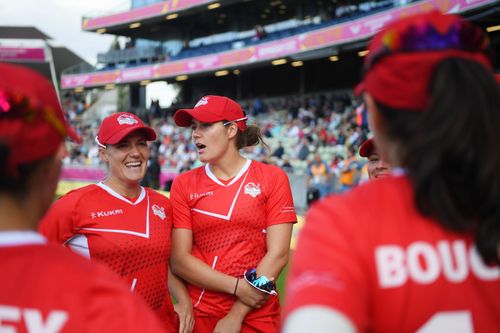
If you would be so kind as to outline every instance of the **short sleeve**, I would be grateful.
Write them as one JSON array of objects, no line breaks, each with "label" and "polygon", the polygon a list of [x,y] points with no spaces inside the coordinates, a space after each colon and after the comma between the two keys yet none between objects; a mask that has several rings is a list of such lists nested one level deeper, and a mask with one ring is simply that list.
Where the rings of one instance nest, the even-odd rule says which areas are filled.
[{"label": "short sleeve", "polygon": [[173,215],[173,224],[174,228],[192,229],[191,210],[188,204],[187,197],[184,190],[182,181],[178,176],[173,182],[170,194],[170,200],[172,205]]},{"label": "short sleeve", "polygon": [[75,234],[74,229],[77,220],[76,207],[80,197],[78,196],[76,192],[71,192],[61,197],[53,203],[46,214],[42,219],[39,225],[39,232],[45,236],[49,242],[63,244]]},{"label": "short sleeve", "polygon": [[363,258],[357,245],[360,232],[356,232],[356,221],[351,210],[340,204],[336,204],[337,197],[332,197],[315,204],[306,217],[306,222],[299,238],[297,248],[292,259],[292,266],[287,288],[287,296],[285,308],[286,315],[297,309],[305,306],[316,305],[327,306],[344,314],[356,324],[359,330],[363,331],[363,325],[367,319],[367,300],[368,289],[367,274],[363,268]]},{"label": "short sleeve", "polygon": [[274,177],[273,181],[271,184],[271,190],[267,199],[267,226],[283,223],[296,223],[297,219],[292,196],[289,180],[285,172],[278,168],[273,169],[275,170],[269,170]]}]

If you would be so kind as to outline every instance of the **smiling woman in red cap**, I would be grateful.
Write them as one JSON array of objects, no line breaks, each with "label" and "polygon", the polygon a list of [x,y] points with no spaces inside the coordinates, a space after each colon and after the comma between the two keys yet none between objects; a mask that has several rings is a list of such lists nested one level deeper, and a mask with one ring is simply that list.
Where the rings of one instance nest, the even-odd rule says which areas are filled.
[{"label": "smiling woman in red cap", "polygon": [[500,91],[492,72],[488,54],[488,39],[481,30],[457,16],[432,11],[392,23],[375,36],[370,44],[368,56],[365,61],[363,82],[360,88],[368,107],[369,121],[380,156],[395,168],[392,176],[365,184],[344,195],[331,197],[315,206],[307,215],[295,255],[287,289],[287,302],[284,329],[286,333],[305,332],[500,332],[500,171]]},{"label": "smiling woman in red cap", "polygon": [[188,283],[188,288],[194,306],[195,322],[194,332],[277,332],[280,314],[280,308],[274,282],[287,262],[292,228],[296,218],[289,182],[285,172],[277,167],[246,159],[238,152],[242,148],[259,144],[262,140],[258,126],[246,124],[247,118],[239,104],[229,98],[220,96],[205,96],[191,109],[178,110],[173,117],[177,126],[192,127],[192,139],[198,150],[199,158],[206,165],[179,175],[173,182],[171,194],[174,216],[174,226],[172,246],[172,269]]},{"label": "smiling woman in red cap", "polygon": [[373,138],[369,138],[360,146],[359,151],[360,156],[368,159],[367,166],[367,171],[369,179],[372,180],[389,176],[391,173],[391,166],[387,163],[381,159],[379,152],[375,146]]},{"label": "smiling woman in red cap", "polygon": [[[105,162],[108,168],[108,175],[104,181],[69,192],[54,203],[40,226],[41,231],[48,239],[65,245],[89,258],[106,264],[127,282],[131,290],[139,294],[158,315],[169,332],[190,332],[193,325],[191,302],[184,286],[169,270],[170,238],[172,226],[172,210],[170,202],[166,197],[149,188],[142,187],[140,183],[146,173],[149,150],[148,142],[156,139],[155,130],[145,125],[134,113],[118,112],[104,119],[95,140],[98,146],[101,160]],[[181,319],[179,328],[167,287],[169,288],[178,302],[175,309]]]},{"label": "smiling woman in red cap", "polygon": [[142,300],[131,294],[126,285],[113,273],[103,266],[93,263],[56,245],[49,245],[44,237],[35,231],[39,221],[51,204],[59,178],[62,159],[66,153],[64,142],[66,136],[78,142],[79,138],[66,121],[52,84],[39,74],[24,67],[0,63],[0,271],[0,332],[50,332],[55,333],[72,332],[76,333],[139,332],[159,333],[164,332],[159,321]]}]

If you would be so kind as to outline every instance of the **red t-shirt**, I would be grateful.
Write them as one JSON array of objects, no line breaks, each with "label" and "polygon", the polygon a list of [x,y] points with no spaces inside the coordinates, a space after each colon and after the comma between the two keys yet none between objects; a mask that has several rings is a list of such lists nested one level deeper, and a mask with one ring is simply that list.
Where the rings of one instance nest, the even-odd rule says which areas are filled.
[{"label": "red t-shirt", "polygon": [[170,201],[164,196],[148,188],[143,188],[138,198],[131,200],[122,196],[100,182],[96,185],[90,185],[70,192],[56,201],[52,206],[40,225],[40,232],[51,241],[67,245],[75,251],[105,264],[122,277],[133,291],[141,295],[148,305],[156,312],[171,331],[175,331],[175,315],[168,291],[168,263],[171,246],[172,213]]},{"label": "red t-shirt", "polygon": [[455,332],[458,326],[461,332],[500,332],[500,270],[498,266],[485,266],[474,247],[471,235],[455,233],[444,229],[435,222],[420,215],[415,208],[412,188],[408,179],[402,176],[372,181],[342,196],[334,196],[320,202],[311,209],[306,218],[306,223],[299,237],[298,247],[292,261],[292,268],[287,289],[286,314],[306,305],[323,305],[341,312],[350,318],[360,332]]},{"label": "red t-shirt", "polygon": [[[245,270],[257,266],[266,253],[266,228],[276,224],[297,222],[289,183],[286,173],[277,167],[248,160],[238,175],[226,183],[217,179],[210,170],[208,163],[204,166],[179,175],[173,182],[170,198],[173,206],[174,220],[174,228],[192,229],[193,237],[192,254],[216,270],[232,276],[241,278]],[[225,316],[237,298],[231,295],[202,289],[193,285],[187,285],[195,308],[196,315]],[[278,297],[270,297],[268,302],[260,309],[251,312],[246,319],[274,316],[280,312]]]},{"label": "red t-shirt", "polygon": [[134,333],[157,333],[164,332],[158,319],[140,298],[130,293],[126,285],[114,274],[105,267],[89,261],[58,246],[48,245],[42,236],[33,232],[0,232],[0,331],[23,333],[37,332],[54,333],[107,333],[111,332]]}]

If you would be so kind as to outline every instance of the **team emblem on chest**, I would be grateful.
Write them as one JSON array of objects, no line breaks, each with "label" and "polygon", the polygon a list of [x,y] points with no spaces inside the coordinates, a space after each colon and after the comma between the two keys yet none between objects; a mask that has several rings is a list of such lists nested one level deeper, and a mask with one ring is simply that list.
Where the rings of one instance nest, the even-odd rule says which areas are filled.
[{"label": "team emblem on chest", "polygon": [[244,193],[249,195],[253,197],[254,198],[261,194],[260,184],[255,184],[252,182],[250,182],[246,184],[244,189]]},{"label": "team emblem on chest", "polygon": [[164,207],[160,207],[157,205],[152,205],[153,213],[161,218],[162,220],[165,219],[166,216]]}]

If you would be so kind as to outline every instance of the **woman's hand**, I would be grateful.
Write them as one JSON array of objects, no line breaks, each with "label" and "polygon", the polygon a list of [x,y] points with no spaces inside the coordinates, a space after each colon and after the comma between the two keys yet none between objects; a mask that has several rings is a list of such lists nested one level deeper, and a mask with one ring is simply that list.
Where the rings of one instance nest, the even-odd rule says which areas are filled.
[{"label": "woman's hand", "polygon": [[241,302],[253,308],[260,308],[268,299],[269,295],[256,289],[243,279],[239,279],[238,286],[236,290],[236,295]]},{"label": "woman's hand", "polygon": [[174,310],[177,314],[179,318],[179,333],[192,333],[194,326],[194,322],[193,309],[191,301],[187,302],[180,302],[174,305]]}]

